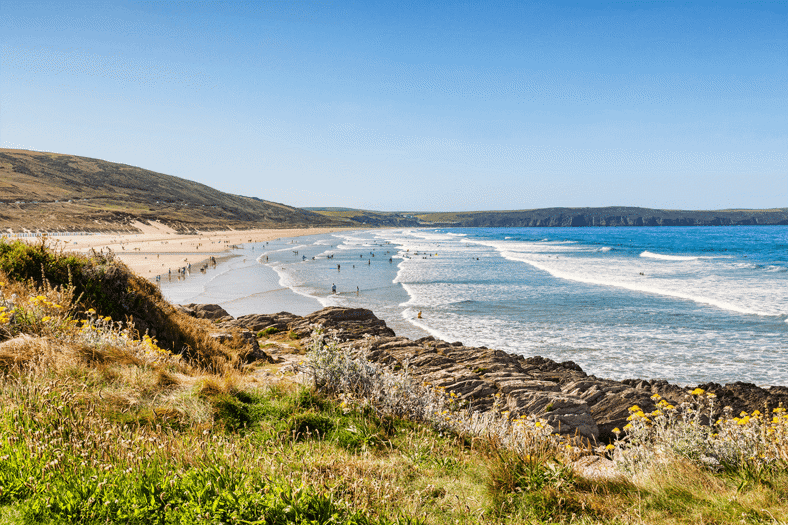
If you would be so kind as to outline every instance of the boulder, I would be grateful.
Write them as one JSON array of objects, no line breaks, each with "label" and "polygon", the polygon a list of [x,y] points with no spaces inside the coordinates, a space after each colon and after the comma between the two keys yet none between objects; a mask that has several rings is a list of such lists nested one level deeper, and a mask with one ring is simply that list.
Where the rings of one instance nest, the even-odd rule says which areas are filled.
[{"label": "boulder", "polygon": [[249,330],[257,333],[268,328],[274,327],[279,331],[287,331],[290,323],[300,319],[300,317],[287,312],[280,312],[275,314],[252,314],[241,316],[229,323],[230,325]]},{"label": "boulder", "polygon": [[357,308],[328,307],[293,321],[288,328],[302,337],[311,335],[314,325],[322,325],[326,331],[336,330],[338,337],[342,340],[355,340],[362,339],[367,335],[389,337],[394,336],[394,331],[387,327],[384,321],[376,317],[370,310]]},{"label": "boulder", "polygon": [[229,313],[220,306],[215,304],[198,304],[192,303],[184,305],[187,310],[188,309],[194,312],[194,317],[215,321],[226,320],[232,320],[233,318]]}]

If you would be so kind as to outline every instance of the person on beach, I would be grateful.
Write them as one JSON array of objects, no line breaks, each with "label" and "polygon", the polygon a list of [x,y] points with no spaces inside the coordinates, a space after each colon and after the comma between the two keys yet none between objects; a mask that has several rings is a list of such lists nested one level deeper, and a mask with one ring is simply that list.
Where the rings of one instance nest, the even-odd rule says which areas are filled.
[{"label": "person on beach", "polygon": [[360,291],[359,287],[357,285],[357,296],[359,295]]},{"label": "person on beach", "polygon": [[341,266],[339,263],[337,266],[337,270],[340,271],[341,267]]},{"label": "person on beach", "polygon": [[332,284],[332,293],[336,294],[336,285],[334,284]]}]

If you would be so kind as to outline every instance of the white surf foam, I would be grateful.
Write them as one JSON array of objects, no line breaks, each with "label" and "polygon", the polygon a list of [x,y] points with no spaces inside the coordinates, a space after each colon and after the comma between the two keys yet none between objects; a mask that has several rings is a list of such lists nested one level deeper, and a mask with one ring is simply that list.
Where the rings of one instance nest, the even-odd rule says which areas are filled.
[{"label": "white surf foam", "polygon": [[669,255],[653,253],[648,251],[645,251],[640,254],[640,257],[653,259],[675,261],[687,261],[696,260],[700,258],[697,256],[681,256]]},{"label": "white surf foam", "polygon": [[454,339],[448,334],[434,328],[425,322],[424,319],[418,319],[418,315],[417,310],[411,308],[407,308],[401,312],[402,318],[414,326],[428,333],[437,339],[449,341]]},{"label": "white surf foam", "polygon": [[291,275],[279,265],[274,264],[270,264],[266,266],[270,266],[279,276],[279,285],[285,288],[288,288],[295,293],[302,296],[318,300],[323,307],[331,306],[335,306],[338,304],[329,296],[325,297],[311,294],[309,293],[296,283],[292,275]]},{"label": "white surf foam", "polygon": [[594,276],[559,269],[549,264],[536,260],[528,255],[516,252],[502,251],[501,255],[507,259],[526,263],[536,268],[544,271],[557,278],[594,285],[605,286],[610,286],[627,290],[676,298],[693,301],[697,303],[705,304],[726,310],[744,314],[767,316],[783,315],[782,312],[764,310],[742,306],[725,299],[712,297],[701,293],[693,294],[678,290],[649,284],[640,284],[635,282],[607,278],[598,274]]}]

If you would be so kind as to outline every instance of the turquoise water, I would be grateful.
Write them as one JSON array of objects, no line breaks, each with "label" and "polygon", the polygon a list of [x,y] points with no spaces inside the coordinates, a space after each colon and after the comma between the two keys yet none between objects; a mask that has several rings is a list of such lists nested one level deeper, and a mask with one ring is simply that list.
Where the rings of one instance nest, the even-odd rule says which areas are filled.
[{"label": "turquoise water", "polygon": [[450,341],[576,362],[588,373],[610,378],[663,378],[681,384],[746,381],[762,385],[788,384],[788,226],[767,227],[543,228],[370,230],[284,240],[266,245],[245,246],[231,267],[217,269],[221,279],[200,275],[208,284],[189,281],[165,287],[165,294],[179,302],[190,302],[186,295],[231,306],[233,315],[286,309],[302,314],[328,304],[371,308],[401,335],[419,337],[429,334]]}]

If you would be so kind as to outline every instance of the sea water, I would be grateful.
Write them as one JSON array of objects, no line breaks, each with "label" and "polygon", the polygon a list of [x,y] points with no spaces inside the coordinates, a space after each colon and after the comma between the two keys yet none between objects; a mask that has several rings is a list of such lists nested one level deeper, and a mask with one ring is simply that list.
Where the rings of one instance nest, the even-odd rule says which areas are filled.
[{"label": "sea water", "polygon": [[736,227],[407,229],[353,231],[243,246],[231,260],[213,274],[162,287],[168,297],[179,302],[219,302],[234,315],[289,310],[300,315],[328,305],[370,308],[400,335],[416,338],[428,335],[473,346],[485,346],[528,356],[539,355],[559,361],[573,360],[588,373],[607,378],[661,378],[680,384],[745,381],[765,386],[788,384],[788,227],[782,226]]}]

